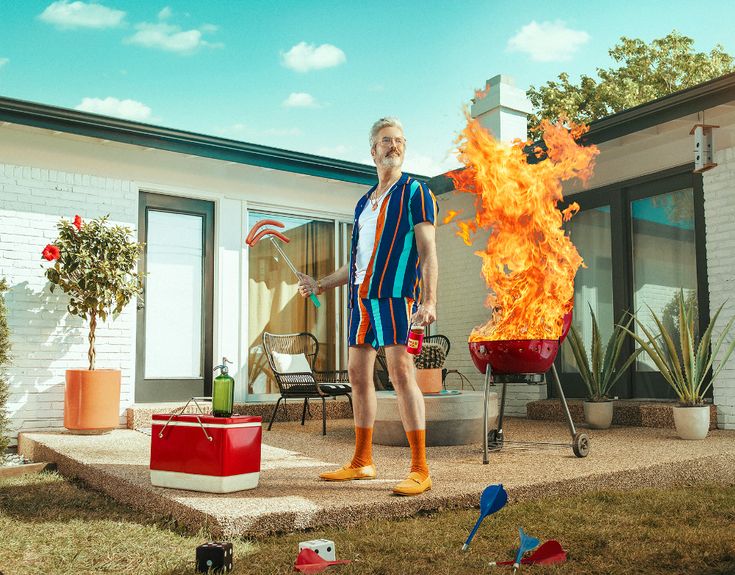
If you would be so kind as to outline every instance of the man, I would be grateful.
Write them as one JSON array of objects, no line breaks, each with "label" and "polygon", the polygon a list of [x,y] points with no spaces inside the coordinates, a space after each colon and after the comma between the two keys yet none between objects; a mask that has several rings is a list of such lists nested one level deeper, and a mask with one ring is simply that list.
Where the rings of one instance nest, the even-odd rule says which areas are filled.
[{"label": "man", "polygon": [[428,326],[436,320],[436,292],[438,268],[435,243],[435,225],[438,209],[435,197],[426,184],[401,172],[406,146],[402,124],[395,118],[382,118],[373,125],[370,134],[371,155],[377,167],[378,183],[359,200],[355,209],[350,264],[319,280],[301,274],[298,289],[304,298],[347,283],[349,294],[349,336],[348,371],[353,393],[356,442],[354,455],[350,463],[335,471],[320,474],[321,479],[329,481],[376,479],[377,471],[372,459],[372,434],[377,404],[373,380],[373,372],[377,349],[384,346],[390,377],[397,395],[401,417],[411,449],[411,466],[409,476],[392,489],[397,495],[418,495],[432,487],[425,451],[425,409],[423,397],[416,383],[413,356],[407,352],[406,345],[410,325]]}]

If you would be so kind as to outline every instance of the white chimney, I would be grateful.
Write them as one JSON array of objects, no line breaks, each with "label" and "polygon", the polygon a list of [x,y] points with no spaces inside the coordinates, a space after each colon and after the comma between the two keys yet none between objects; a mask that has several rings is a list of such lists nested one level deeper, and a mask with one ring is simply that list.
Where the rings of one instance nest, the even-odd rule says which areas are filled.
[{"label": "white chimney", "polygon": [[532,106],[524,91],[515,86],[513,78],[507,75],[497,75],[487,81],[486,88],[490,88],[483,99],[474,100],[470,110],[472,118],[477,118],[482,126],[490,131],[496,139],[509,143],[516,139],[527,140],[527,115],[532,112]]}]

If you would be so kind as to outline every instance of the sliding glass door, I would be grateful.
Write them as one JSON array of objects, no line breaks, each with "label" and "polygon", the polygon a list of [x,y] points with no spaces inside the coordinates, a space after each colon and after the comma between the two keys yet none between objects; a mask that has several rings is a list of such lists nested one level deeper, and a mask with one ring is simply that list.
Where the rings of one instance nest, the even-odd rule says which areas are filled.
[{"label": "sliding glass door", "polygon": [[[689,165],[583,193],[565,199],[580,203],[582,210],[567,224],[570,236],[587,266],[578,270],[575,280],[574,327],[581,332],[589,353],[591,346],[591,306],[600,326],[603,346],[617,323],[622,321],[632,311],[648,330],[658,331],[650,311],[654,311],[674,334],[679,333],[676,321],[678,295],[682,289],[687,301],[694,302],[698,311],[699,329],[709,317],[704,234],[704,213],[701,175],[692,173]],[[621,398],[662,399],[674,398],[674,394],[653,363],[644,352],[611,392]],[[585,390],[571,351],[565,343],[556,362],[569,397],[584,397]],[[635,350],[633,338],[627,338],[621,355],[626,357]],[[634,328],[639,335],[642,329],[636,324]],[[555,393],[549,385],[550,395]]]},{"label": "sliding glass door", "polygon": [[[248,250],[249,277],[248,282],[248,401],[256,400],[279,391],[270,373],[262,348],[262,333],[266,331],[279,334],[309,332],[316,336],[319,343],[318,370],[332,370],[337,368],[339,329],[341,315],[339,290],[330,290],[318,297],[322,305],[317,309],[309,298],[303,299],[297,292],[298,280],[271,242],[266,236]],[[337,237],[339,229],[334,221],[251,211],[248,216],[248,229],[262,219],[275,219],[285,224],[285,228],[278,230],[290,238],[288,243],[277,242],[298,270],[318,279],[329,274],[339,267]]]}]

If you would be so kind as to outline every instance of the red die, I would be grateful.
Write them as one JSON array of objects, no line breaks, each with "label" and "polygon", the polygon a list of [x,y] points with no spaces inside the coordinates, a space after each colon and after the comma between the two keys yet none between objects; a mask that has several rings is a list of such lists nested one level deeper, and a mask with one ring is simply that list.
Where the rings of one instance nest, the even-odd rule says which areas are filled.
[{"label": "red die", "polygon": [[151,483],[156,486],[214,493],[228,493],[257,487],[260,469],[262,431],[261,416],[234,416],[227,418],[189,414],[183,415],[153,414],[150,469]]}]

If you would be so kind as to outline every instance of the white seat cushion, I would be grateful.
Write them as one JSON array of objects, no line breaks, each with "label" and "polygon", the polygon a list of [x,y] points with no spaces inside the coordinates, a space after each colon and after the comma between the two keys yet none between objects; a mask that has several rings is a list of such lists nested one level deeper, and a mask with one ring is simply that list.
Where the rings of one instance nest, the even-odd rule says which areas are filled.
[{"label": "white seat cushion", "polygon": [[281,373],[311,373],[312,371],[311,367],[305,355],[303,354],[290,354],[275,352],[275,350],[272,354],[276,370]]}]

